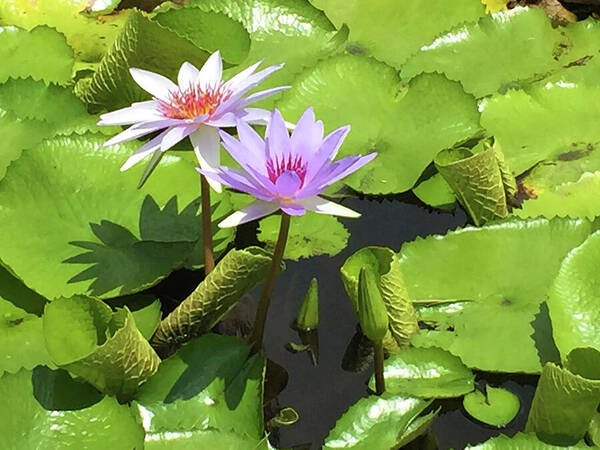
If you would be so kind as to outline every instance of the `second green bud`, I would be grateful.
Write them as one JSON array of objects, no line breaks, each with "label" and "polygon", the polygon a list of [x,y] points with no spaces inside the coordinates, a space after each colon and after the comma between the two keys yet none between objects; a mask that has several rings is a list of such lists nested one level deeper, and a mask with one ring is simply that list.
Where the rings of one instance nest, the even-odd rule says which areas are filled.
[{"label": "second green bud", "polygon": [[373,342],[380,342],[385,335],[388,329],[388,314],[380,292],[376,277],[373,271],[370,267],[366,266],[361,269],[359,276],[358,291],[358,316],[360,324],[364,334]]}]

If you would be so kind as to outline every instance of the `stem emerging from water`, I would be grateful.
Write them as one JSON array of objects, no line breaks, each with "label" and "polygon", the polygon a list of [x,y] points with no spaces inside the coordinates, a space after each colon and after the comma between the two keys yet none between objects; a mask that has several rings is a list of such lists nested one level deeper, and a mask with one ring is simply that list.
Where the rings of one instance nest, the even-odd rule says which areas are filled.
[{"label": "stem emerging from water", "polygon": [[384,361],[383,345],[382,340],[378,342],[373,342],[374,350],[375,381],[376,383],[376,394],[381,395],[385,390],[385,383],[383,369],[383,359]]},{"label": "stem emerging from water", "polygon": [[202,212],[202,231],[204,262],[205,275],[207,275],[213,270],[215,265],[214,261],[213,246],[211,223],[210,192],[210,187],[204,175],[201,175],[201,190]]},{"label": "stem emerging from water", "polygon": [[252,352],[255,353],[262,349],[265,324],[271,295],[277,276],[279,272],[287,240],[290,222],[290,217],[287,213],[282,212],[278,239],[275,248],[271,265],[265,282],[262,290],[257,309],[251,340],[253,347]]}]

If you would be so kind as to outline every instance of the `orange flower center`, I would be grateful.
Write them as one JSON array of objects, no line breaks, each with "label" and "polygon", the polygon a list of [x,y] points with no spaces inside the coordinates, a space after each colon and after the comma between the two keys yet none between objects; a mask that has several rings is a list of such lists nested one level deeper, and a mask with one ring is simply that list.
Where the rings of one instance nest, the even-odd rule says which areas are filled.
[{"label": "orange flower center", "polygon": [[160,111],[164,116],[175,119],[193,119],[202,115],[212,115],[220,104],[228,99],[232,95],[230,91],[223,89],[222,83],[215,87],[202,88],[200,85],[191,85],[185,90],[170,91],[169,102],[158,99]]}]

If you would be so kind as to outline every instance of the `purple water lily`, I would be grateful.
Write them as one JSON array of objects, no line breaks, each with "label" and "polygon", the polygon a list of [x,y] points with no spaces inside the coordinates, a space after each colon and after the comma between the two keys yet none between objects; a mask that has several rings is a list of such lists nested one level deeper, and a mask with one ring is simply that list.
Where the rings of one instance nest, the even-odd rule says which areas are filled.
[{"label": "purple water lily", "polygon": [[360,217],[359,213],[318,196],[329,186],[359,169],[375,157],[377,153],[347,157],[334,162],[332,161],[350,129],[349,125],[339,128],[323,138],[323,122],[315,120],[312,108],[308,108],[298,122],[291,136],[279,111],[274,109],[269,120],[264,141],[245,121],[238,121],[237,126],[239,141],[221,130],[220,135],[225,148],[240,165],[243,171],[221,166],[215,171],[197,169],[205,176],[230,187],[253,195],[257,200],[245,208],[232,214],[220,223],[219,227],[232,227],[265,216],[279,209],[290,215],[303,215],[307,210],[346,217]]},{"label": "purple water lily", "polygon": [[[207,171],[219,166],[219,143],[218,128],[234,126],[240,121],[252,124],[266,124],[271,112],[258,108],[247,108],[248,104],[265,98],[288,88],[288,86],[277,87],[257,92],[242,98],[247,92],[284,65],[271,66],[255,73],[260,61],[237,74],[227,81],[222,81],[222,62],[219,51],[215,51],[208,59],[200,70],[187,62],[183,63],[178,73],[178,85],[162,75],[140,69],[133,68],[129,70],[136,83],[153,96],[152,100],[134,103],[129,107],[101,115],[98,125],[133,125],[103,144],[107,146],[135,139],[159,130],[165,130],[141,147],[120,167],[123,172],[151,154],[159,155],[189,136],[201,167]],[[219,191],[221,186],[214,181],[211,186]]]}]

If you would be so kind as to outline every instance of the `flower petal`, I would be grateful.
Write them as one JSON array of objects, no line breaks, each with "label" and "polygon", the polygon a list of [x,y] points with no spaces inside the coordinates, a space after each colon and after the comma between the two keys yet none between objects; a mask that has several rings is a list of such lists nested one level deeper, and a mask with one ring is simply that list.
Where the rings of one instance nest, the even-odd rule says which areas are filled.
[{"label": "flower petal", "polygon": [[131,106],[124,108],[100,115],[100,120],[97,125],[127,125],[139,122],[156,120],[161,118],[162,116],[158,110],[156,102],[153,100],[134,103]]},{"label": "flower petal", "polygon": [[179,121],[171,119],[165,119],[156,121],[144,122],[133,125],[127,129],[108,140],[103,145],[106,147],[138,138],[162,128],[168,127]]},{"label": "flower petal", "polygon": [[[243,168],[247,171],[251,168],[260,173],[264,176],[268,176],[265,162],[264,153],[254,147],[249,147],[244,145],[240,142],[224,131],[220,130],[219,133],[223,146],[228,152],[240,165]],[[238,128],[239,131],[242,128]]]},{"label": "flower petal", "polygon": [[273,201],[275,197],[254,182],[247,174],[234,169],[221,166],[218,171],[206,170],[197,168],[196,170],[210,180],[214,180],[236,190],[238,190],[252,195],[258,199],[269,201]]},{"label": "flower petal", "polygon": [[135,152],[130,156],[120,169],[120,171],[125,171],[142,160],[148,155],[159,149],[163,138],[169,130],[167,129],[162,133],[147,142]]},{"label": "flower petal", "polygon": [[268,159],[278,159],[283,157],[283,155],[289,155],[291,152],[291,145],[289,135],[281,113],[275,108],[271,114],[265,133],[266,151]]},{"label": "flower petal", "polygon": [[287,213],[289,215],[296,216],[300,216],[305,214],[306,213],[306,209],[302,206],[297,204],[286,204],[284,205],[280,205],[281,208],[283,212]]},{"label": "flower petal", "polygon": [[290,88],[292,86],[282,86],[260,91],[256,92],[252,94],[240,101],[235,109],[243,107],[249,104],[268,97]]},{"label": "flower petal", "polygon": [[[259,108],[246,108],[239,111],[239,119],[249,124],[264,125],[268,124],[271,116],[271,112],[267,110]],[[286,126],[288,125],[286,121]]]},{"label": "flower petal", "polygon": [[360,217],[361,214],[339,204],[327,200],[317,196],[311,197],[295,201],[299,204],[312,211],[323,214],[327,214],[344,217],[355,218]]},{"label": "flower petal", "polygon": [[191,85],[195,84],[199,76],[200,72],[195,66],[188,62],[184,62],[181,66],[178,75],[178,83],[179,87],[183,90],[187,89]]},{"label": "flower petal", "polygon": [[265,142],[258,133],[243,120],[237,120],[237,129],[239,141],[243,145],[256,161],[256,165],[260,165],[265,166]]},{"label": "flower petal", "polygon": [[218,224],[219,227],[224,228],[236,226],[268,215],[274,212],[280,208],[280,205],[276,202],[270,202],[259,200],[256,201],[242,209],[235,212]]},{"label": "flower petal", "polygon": [[[205,170],[214,171],[218,168],[220,160],[220,147],[219,136],[217,129],[209,126],[202,125],[190,134],[190,139],[194,148],[194,151],[201,168]],[[219,183],[209,178],[206,179],[216,192],[221,192],[222,189]]]},{"label": "flower petal", "polygon": [[203,88],[210,87],[214,87],[219,85],[221,81],[222,73],[222,62],[220,52],[217,50],[209,57],[200,70],[197,81]]},{"label": "flower petal", "polygon": [[162,100],[168,101],[170,92],[178,90],[177,85],[167,78],[159,74],[142,69],[130,68],[130,73],[136,83],[146,91],[155,97]]},{"label": "flower petal", "polygon": [[302,181],[295,171],[286,170],[277,179],[275,184],[276,186],[277,194],[283,197],[292,197],[300,187]]},{"label": "flower petal", "polygon": [[224,83],[224,87],[231,90],[235,90],[238,85],[245,80],[254,73],[257,68],[262,64],[263,60],[261,60],[250,66],[233,76],[228,80]]},{"label": "flower petal", "polygon": [[[325,138],[316,148],[318,149],[308,161],[308,167],[304,183],[309,184],[314,177],[326,163],[330,162],[334,158],[345,138],[350,130],[350,126],[345,126],[335,130],[325,137]],[[296,125],[299,126],[300,122]],[[293,131],[295,133],[297,129]]]},{"label": "flower petal", "polygon": [[161,143],[161,151],[164,152],[182,140],[195,131],[198,126],[195,124],[189,124],[191,125],[176,126],[172,127],[165,135]]}]

